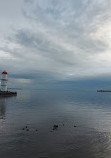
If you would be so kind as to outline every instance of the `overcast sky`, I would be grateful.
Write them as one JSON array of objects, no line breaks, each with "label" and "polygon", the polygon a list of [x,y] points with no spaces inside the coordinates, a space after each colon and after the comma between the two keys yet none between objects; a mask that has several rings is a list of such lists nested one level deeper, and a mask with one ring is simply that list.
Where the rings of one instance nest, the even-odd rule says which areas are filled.
[{"label": "overcast sky", "polygon": [[21,83],[23,82],[29,83],[33,80],[42,81],[58,80],[62,81],[71,80],[85,79],[98,77],[111,76],[111,0],[0,0],[0,71],[7,70],[9,74],[13,79],[16,78],[16,81]]}]

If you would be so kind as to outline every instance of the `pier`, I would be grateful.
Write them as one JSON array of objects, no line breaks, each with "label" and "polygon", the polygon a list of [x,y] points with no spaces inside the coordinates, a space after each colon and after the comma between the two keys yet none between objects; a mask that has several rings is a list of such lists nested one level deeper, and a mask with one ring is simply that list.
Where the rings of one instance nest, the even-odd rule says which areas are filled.
[{"label": "pier", "polygon": [[0,96],[16,96],[17,94],[17,92],[7,91],[0,91]]}]

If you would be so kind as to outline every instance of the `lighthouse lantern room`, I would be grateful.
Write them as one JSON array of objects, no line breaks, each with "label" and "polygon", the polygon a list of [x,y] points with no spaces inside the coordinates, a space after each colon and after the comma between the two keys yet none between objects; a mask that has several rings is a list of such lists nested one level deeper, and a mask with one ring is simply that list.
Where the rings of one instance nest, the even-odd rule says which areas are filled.
[{"label": "lighthouse lantern room", "polygon": [[3,92],[7,91],[7,80],[8,82],[7,75],[8,73],[5,71],[2,72],[1,85],[1,91],[5,91]]}]

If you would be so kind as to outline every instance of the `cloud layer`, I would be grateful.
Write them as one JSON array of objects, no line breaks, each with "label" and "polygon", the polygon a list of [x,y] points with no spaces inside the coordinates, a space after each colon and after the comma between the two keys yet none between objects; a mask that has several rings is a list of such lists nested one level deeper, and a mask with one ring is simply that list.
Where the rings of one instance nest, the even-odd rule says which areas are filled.
[{"label": "cloud layer", "polygon": [[24,1],[20,1],[20,18],[18,14],[17,15],[18,21],[13,22],[9,28],[9,33],[1,38],[0,51],[0,57],[1,69],[7,69],[12,77],[20,77],[32,79],[45,80],[73,80],[81,78],[89,78],[103,76],[110,76],[111,58],[111,46],[110,42],[111,36],[111,1],[99,0],[77,0],[63,0],[26,0]]}]

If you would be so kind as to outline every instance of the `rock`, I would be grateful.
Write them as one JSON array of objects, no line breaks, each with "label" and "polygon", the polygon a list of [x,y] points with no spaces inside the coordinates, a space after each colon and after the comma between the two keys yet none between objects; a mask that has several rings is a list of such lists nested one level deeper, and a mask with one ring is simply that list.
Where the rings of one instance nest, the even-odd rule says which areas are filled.
[{"label": "rock", "polygon": [[57,130],[58,129],[58,125],[53,125],[53,130]]}]

